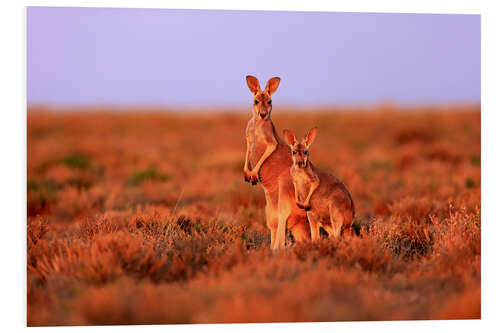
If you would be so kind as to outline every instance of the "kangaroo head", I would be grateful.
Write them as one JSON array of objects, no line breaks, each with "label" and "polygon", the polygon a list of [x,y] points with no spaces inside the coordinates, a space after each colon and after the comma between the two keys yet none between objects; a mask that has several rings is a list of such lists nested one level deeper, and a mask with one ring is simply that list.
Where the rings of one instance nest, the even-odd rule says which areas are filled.
[{"label": "kangaroo head", "polygon": [[309,159],[309,148],[316,136],[317,128],[313,127],[308,133],[300,142],[296,139],[295,135],[289,130],[285,129],[283,132],[286,142],[289,146],[291,150],[292,155],[293,165],[300,168],[304,168],[308,165]]},{"label": "kangaroo head", "polygon": [[276,91],[279,85],[280,81],[280,77],[274,77],[268,80],[264,91],[261,91],[258,79],[254,76],[248,75],[246,78],[247,84],[253,96],[253,110],[254,116],[259,117],[263,119],[269,119],[272,109],[272,102],[271,98],[272,94]]}]

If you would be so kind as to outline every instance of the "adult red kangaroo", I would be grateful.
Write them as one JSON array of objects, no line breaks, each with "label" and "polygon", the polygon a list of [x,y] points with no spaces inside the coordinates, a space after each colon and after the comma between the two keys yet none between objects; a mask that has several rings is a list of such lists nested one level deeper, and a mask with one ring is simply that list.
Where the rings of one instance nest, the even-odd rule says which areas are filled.
[{"label": "adult red kangaroo", "polygon": [[305,210],[299,208],[295,203],[294,188],[290,174],[290,169],[292,162],[290,151],[287,145],[278,135],[271,119],[272,103],[271,97],[278,87],[281,79],[277,77],[270,78],[264,90],[261,90],[258,79],[249,75],[246,78],[247,84],[253,96],[253,108],[252,117],[247,124],[246,133],[246,141],[247,145],[244,169],[245,180],[254,185],[260,181],[264,191],[266,200],[265,212],[267,225],[271,232],[271,249],[276,250],[285,248],[285,235],[287,226],[292,232],[295,241],[300,242],[310,239],[310,231]]}]

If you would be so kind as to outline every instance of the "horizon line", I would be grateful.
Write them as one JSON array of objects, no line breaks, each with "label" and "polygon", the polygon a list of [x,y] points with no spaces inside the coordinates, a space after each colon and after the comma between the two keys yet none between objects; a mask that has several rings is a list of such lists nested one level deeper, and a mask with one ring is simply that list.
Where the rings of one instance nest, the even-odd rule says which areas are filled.
[{"label": "horizon line", "polygon": [[[246,112],[251,110],[253,104],[243,105],[216,105],[194,106],[186,106],[159,104],[90,104],[54,104],[42,103],[36,104],[26,104],[26,112],[37,112],[41,111],[50,112],[100,112],[104,111],[113,112],[135,112],[142,110],[146,112],[150,111],[171,112],[198,113],[218,111],[223,112]],[[452,102],[408,103],[397,103],[386,101],[388,102],[370,103],[319,104],[304,105],[300,104],[285,104],[277,106],[273,106],[273,110],[301,111],[306,110],[317,111],[338,110],[342,111],[367,110],[411,110],[421,108],[435,109],[444,110],[456,108],[477,108],[481,109],[481,101]]]}]

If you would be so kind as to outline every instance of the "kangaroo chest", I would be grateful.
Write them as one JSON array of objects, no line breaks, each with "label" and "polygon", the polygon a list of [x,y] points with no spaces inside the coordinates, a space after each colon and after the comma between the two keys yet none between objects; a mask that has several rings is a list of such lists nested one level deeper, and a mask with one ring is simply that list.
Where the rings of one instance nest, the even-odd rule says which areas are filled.
[{"label": "kangaroo chest", "polygon": [[267,146],[266,134],[268,135],[270,134],[265,132],[273,130],[267,127],[265,123],[264,124],[256,122],[256,123],[252,124],[249,131],[248,135],[248,139],[250,143],[250,151],[249,160],[252,166],[253,166],[257,163],[264,152]]},{"label": "kangaroo chest", "polygon": [[296,188],[298,196],[301,201],[305,200],[310,190],[313,183],[317,182],[317,178],[315,175],[307,173],[307,170],[300,169],[293,172],[292,176],[295,188]]},{"label": "kangaroo chest", "polygon": [[278,144],[275,150],[266,160],[262,165],[259,173],[261,184],[265,190],[272,191],[277,190],[278,182],[278,178],[287,173],[289,178],[289,172],[291,164],[291,159],[290,152],[287,146],[284,145],[276,134],[273,125],[271,121],[260,121],[250,120],[250,121],[247,127],[247,138],[249,145],[249,155],[248,159],[251,168],[253,168],[264,154],[269,141],[275,140]]}]

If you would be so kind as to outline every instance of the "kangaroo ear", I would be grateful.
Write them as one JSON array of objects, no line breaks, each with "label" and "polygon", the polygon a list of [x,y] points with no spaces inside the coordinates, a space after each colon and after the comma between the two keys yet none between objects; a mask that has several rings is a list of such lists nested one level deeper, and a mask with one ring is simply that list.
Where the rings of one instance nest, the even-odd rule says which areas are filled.
[{"label": "kangaroo ear", "polygon": [[270,95],[272,95],[277,89],[280,83],[280,78],[278,77],[274,77],[270,79],[269,79],[266,85],[265,90]]},{"label": "kangaroo ear", "polygon": [[247,75],[246,78],[247,84],[249,88],[253,95],[261,91],[258,79],[256,77],[249,75]]},{"label": "kangaroo ear", "polygon": [[295,136],[290,130],[286,129],[283,132],[284,137],[286,142],[289,146],[294,146],[296,142],[296,140]]},{"label": "kangaroo ear", "polygon": [[305,144],[308,146],[310,146],[314,140],[316,136],[317,131],[317,127],[313,127],[308,133],[304,139]]}]

